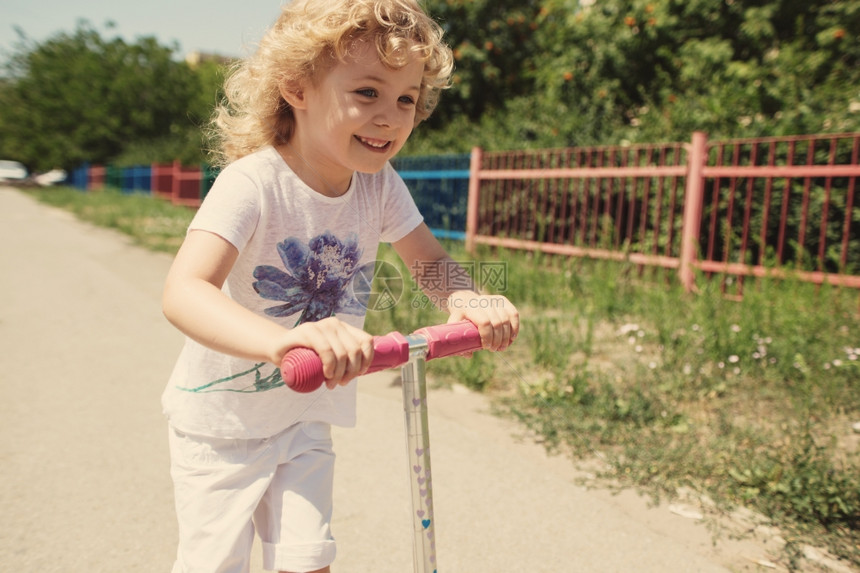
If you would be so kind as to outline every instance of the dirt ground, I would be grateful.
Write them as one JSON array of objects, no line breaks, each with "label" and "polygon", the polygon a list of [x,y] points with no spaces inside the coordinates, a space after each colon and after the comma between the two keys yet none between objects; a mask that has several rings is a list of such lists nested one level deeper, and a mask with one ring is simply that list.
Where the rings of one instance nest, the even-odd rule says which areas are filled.
[{"label": "dirt ground", "polygon": [[[0,296],[0,384],[4,395],[0,403],[0,569],[11,572],[168,572],[172,564],[177,534],[168,464],[166,424],[160,410],[160,396],[183,339],[162,317],[158,300],[170,257],[136,248],[119,234],[78,222],[70,214],[40,205],[21,191],[0,187]],[[713,536],[716,521],[706,507],[692,500],[655,506],[633,492],[614,493],[577,485],[578,473],[569,460],[549,456],[511,422],[492,416],[486,397],[458,388],[432,391],[429,400],[438,560],[442,572],[650,572],[661,573],[779,571],[779,533],[758,525],[750,516],[734,516],[721,535]],[[411,515],[402,408],[397,372],[384,372],[359,380],[358,428],[335,430],[337,461],[334,532],[339,547],[334,572],[404,573],[412,570]],[[809,570],[852,571],[819,557]],[[262,571],[257,547],[252,572]],[[756,533],[739,540],[728,534],[752,531]]]}]

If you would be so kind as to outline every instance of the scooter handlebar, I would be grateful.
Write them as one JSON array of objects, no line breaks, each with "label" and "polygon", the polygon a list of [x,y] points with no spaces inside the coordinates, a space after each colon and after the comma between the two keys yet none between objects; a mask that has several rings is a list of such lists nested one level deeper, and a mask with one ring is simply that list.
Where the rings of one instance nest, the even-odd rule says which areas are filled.
[{"label": "scooter handlebar", "polygon": [[[470,322],[464,321],[459,323],[437,325],[419,329],[412,334],[411,338],[425,341],[427,345],[426,360],[473,352],[482,348],[480,335],[476,326]],[[322,361],[314,351],[308,348],[301,347],[292,349],[286,353],[282,360],[281,367],[282,378],[287,386],[297,392],[306,393],[314,391],[320,387],[324,381]],[[400,366],[409,361],[409,340],[399,332],[392,332],[386,335],[373,337],[374,358],[366,374]]]}]

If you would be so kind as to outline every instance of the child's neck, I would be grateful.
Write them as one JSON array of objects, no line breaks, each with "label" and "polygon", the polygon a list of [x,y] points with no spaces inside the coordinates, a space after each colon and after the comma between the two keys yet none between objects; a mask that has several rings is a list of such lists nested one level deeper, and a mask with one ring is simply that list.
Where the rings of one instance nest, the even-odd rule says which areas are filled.
[{"label": "child's neck", "polygon": [[352,179],[351,175],[340,181],[329,180],[321,174],[325,170],[315,168],[293,144],[288,142],[276,148],[282,158],[297,176],[314,191],[328,197],[340,197],[348,191]]}]

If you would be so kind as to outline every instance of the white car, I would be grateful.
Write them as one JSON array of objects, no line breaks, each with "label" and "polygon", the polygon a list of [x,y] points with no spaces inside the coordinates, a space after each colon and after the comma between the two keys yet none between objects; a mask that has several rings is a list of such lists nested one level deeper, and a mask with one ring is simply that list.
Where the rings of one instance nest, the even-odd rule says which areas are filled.
[{"label": "white car", "polygon": [[19,162],[8,160],[0,160],[0,182],[24,181],[28,176],[28,172],[25,166]]},{"label": "white car", "polygon": [[65,182],[67,175],[66,171],[61,169],[53,169],[53,170],[33,176],[33,179],[39,186],[49,186]]}]

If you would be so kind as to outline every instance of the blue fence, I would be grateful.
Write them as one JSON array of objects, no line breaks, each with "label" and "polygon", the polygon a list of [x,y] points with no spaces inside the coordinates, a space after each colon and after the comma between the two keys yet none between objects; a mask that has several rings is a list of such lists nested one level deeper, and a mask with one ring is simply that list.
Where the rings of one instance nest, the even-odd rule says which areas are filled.
[{"label": "blue fence", "polygon": [[[437,237],[460,240],[465,239],[469,181],[470,154],[394,158],[392,164],[404,180],[427,224]],[[159,186],[159,196],[164,196],[165,192],[154,180],[152,166],[138,166],[121,168],[84,165],[70,172],[69,183],[81,191],[105,185],[119,189],[124,193],[141,192],[149,193]],[[199,199],[203,200],[217,173],[206,165],[200,167],[201,190]],[[173,168],[171,177],[176,176]]]},{"label": "blue fence", "polygon": [[88,189],[88,185],[90,165],[87,162],[77,168],[71,171],[67,180],[70,185],[75,188],[84,191]]},{"label": "blue fence", "polygon": [[406,183],[426,223],[437,237],[464,240],[465,236],[470,170],[470,154],[394,158],[392,164]]},{"label": "blue fence", "polygon": [[152,170],[150,166],[136,166],[122,169],[121,178],[121,191],[124,193],[131,193],[139,190],[146,191],[150,191],[152,187]]}]

